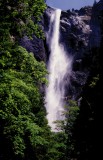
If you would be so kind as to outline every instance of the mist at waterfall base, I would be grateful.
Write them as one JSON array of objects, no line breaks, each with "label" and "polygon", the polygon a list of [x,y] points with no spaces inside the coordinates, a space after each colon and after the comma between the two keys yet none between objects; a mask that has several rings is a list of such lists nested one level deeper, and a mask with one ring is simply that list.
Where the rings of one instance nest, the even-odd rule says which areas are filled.
[{"label": "mist at waterfall base", "polygon": [[46,89],[45,102],[45,106],[47,111],[47,115],[48,123],[50,126],[52,131],[57,132],[56,125],[54,122],[58,120],[62,120],[65,118],[63,114],[65,102],[64,103],[65,91],[65,86],[67,73],[71,74],[72,58],[68,57],[66,52],[64,48],[59,42],[60,35],[59,31],[60,27],[60,20],[61,10],[59,9],[55,9],[51,15],[50,20],[50,25],[49,30],[46,34],[46,38],[49,46],[50,52],[50,54],[47,67],[49,73],[48,76],[48,81],[49,83],[47,88]]}]

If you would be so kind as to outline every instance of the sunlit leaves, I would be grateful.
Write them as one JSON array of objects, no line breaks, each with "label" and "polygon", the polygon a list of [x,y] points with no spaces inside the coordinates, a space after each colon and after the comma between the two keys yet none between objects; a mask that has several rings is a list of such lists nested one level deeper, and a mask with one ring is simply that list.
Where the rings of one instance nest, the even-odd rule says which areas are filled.
[{"label": "sunlit leaves", "polygon": [[1,32],[1,39],[3,38],[7,39],[6,38],[4,33],[6,33],[7,37],[9,38],[10,35],[17,36],[15,37],[20,36],[18,37],[25,35],[31,36],[32,34],[36,34],[39,38],[42,34],[43,36],[43,32],[41,35],[41,29],[39,25],[38,25],[41,19],[42,14],[46,8],[46,6],[44,2],[44,0],[38,0],[40,1],[35,0],[31,1],[32,0],[19,0],[17,1],[5,0],[5,2],[2,0],[1,1],[1,17],[2,17],[1,21],[1,25],[0,30],[5,32]]},{"label": "sunlit leaves", "polygon": [[[27,145],[25,141],[26,135],[29,142],[33,149],[34,147],[38,148],[37,151],[44,145],[44,149],[48,144],[44,136],[45,130],[41,128],[42,125],[47,124],[47,122],[45,116],[45,111],[43,108],[43,101],[42,96],[40,93],[40,86],[46,82],[45,76],[47,73],[45,66],[43,62],[37,62],[32,53],[29,54],[25,49],[19,46],[16,47],[9,50],[11,51],[3,51],[0,55],[0,68],[1,66],[0,75],[0,120],[4,123],[3,126],[2,134],[4,134],[7,139],[8,139],[12,146],[12,150],[14,151],[15,155],[24,156],[24,153]],[[39,156],[37,153],[37,158]]]},{"label": "sunlit leaves", "polygon": [[[9,160],[13,159],[18,159],[20,160],[27,156],[27,159],[32,159],[31,157],[41,160],[42,160],[47,151],[48,142],[46,136],[50,131],[47,125],[47,120],[45,117],[45,112],[43,100],[43,96],[40,91],[41,86],[47,82],[45,78],[47,73],[45,65],[43,62],[37,62],[32,53],[28,53],[24,48],[18,45],[18,39],[25,35],[32,39],[33,33],[40,38],[43,34],[39,23],[41,19],[42,14],[46,7],[44,0],[20,0],[16,1],[8,0],[1,0],[0,3],[1,18],[0,21],[0,35],[1,33],[0,40],[0,137],[2,140],[1,145],[5,145],[5,148],[0,156],[1,159],[5,159],[5,158]],[[32,156],[31,151],[33,154]],[[8,155],[8,157],[5,156]]]}]

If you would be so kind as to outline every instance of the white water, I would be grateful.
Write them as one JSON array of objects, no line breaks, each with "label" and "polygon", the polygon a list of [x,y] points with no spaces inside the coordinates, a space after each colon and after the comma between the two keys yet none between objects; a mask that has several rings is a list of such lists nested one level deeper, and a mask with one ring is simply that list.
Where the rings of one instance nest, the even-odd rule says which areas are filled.
[{"label": "white water", "polygon": [[51,51],[50,54],[48,65],[49,76],[48,77],[49,84],[47,88],[46,89],[46,93],[45,100],[46,104],[45,106],[48,114],[47,115],[48,122],[51,127],[52,131],[55,131],[56,133],[55,125],[53,122],[57,120],[61,120],[64,119],[62,112],[64,111],[64,107],[65,87],[65,82],[67,73],[71,74],[71,66],[72,60],[69,58],[68,58],[64,49],[59,43],[59,36],[60,20],[61,10],[57,9],[52,13],[50,21],[50,26],[49,31],[47,34],[47,40],[49,44],[50,50]]}]

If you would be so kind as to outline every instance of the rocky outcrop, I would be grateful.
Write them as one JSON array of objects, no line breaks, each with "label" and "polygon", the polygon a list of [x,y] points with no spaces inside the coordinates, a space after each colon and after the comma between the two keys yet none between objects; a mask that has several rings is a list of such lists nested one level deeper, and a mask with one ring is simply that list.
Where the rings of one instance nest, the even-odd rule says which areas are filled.
[{"label": "rocky outcrop", "polygon": [[32,39],[30,39],[26,36],[21,39],[20,41],[20,45],[27,49],[28,52],[32,52],[37,60],[40,61],[45,61],[46,59],[45,49],[43,40],[38,38],[34,35],[33,35]]}]

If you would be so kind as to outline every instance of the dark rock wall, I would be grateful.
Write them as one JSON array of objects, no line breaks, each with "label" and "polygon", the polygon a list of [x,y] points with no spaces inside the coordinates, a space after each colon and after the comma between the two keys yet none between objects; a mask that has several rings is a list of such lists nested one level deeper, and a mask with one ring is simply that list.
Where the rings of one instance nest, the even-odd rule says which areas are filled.
[{"label": "dark rock wall", "polygon": [[40,61],[45,61],[46,59],[45,49],[44,45],[44,41],[43,40],[38,38],[37,38],[34,34],[32,40],[30,40],[27,36],[23,37],[20,41],[20,45],[27,49],[28,52],[32,52],[37,60]]}]

